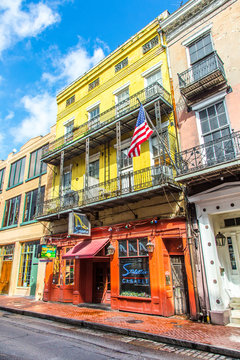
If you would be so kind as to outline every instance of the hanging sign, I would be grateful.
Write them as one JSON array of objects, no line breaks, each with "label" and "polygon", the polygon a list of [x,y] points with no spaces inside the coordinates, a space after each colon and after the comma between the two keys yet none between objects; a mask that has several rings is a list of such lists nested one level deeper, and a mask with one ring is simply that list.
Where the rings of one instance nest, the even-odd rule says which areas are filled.
[{"label": "hanging sign", "polygon": [[56,257],[56,251],[57,247],[54,245],[50,245],[42,244],[43,245],[38,245],[38,250],[37,257],[41,259],[51,259]]},{"label": "hanging sign", "polygon": [[69,221],[68,234],[71,235],[77,235],[90,236],[91,234],[91,226],[90,222],[85,214],[82,214],[75,211],[71,211],[73,212],[69,213]]}]

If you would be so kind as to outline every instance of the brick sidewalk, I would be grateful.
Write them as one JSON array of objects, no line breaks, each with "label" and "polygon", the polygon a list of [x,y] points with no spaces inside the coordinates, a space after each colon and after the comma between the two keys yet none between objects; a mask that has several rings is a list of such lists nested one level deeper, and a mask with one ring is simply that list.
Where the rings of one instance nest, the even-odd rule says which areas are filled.
[{"label": "brick sidewalk", "polygon": [[220,326],[194,322],[176,316],[169,318],[165,318],[158,316],[146,315],[117,311],[111,311],[82,308],[69,304],[56,303],[37,301],[27,298],[0,296],[0,309],[4,309],[9,310],[27,315],[52,319],[56,316],[58,321],[69,322],[85,326],[126,334],[134,336],[152,339],[172,344],[184,346],[200,350],[208,351],[240,359],[240,328]]}]

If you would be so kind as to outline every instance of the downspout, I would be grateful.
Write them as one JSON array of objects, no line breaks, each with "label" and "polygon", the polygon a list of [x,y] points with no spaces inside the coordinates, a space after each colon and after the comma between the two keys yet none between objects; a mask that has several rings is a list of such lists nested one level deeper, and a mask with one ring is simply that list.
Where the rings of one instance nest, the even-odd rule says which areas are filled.
[{"label": "downspout", "polygon": [[[189,216],[188,212],[187,210],[186,223],[187,231],[187,235],[189,251],[190,260],[192,272],[193,284],[194,294],[196,306],[196,311],[198,319],[200,316],[199,300],[198,293],[196,275],[196,270],[194,258],[192,239],[191,226],[190,227]],[[169,50],[167,45],[164,45],[163,34],[163,32],[160,27],[159,32],[162,47],[165,49],[166,53],[168,69],[169,73],[170,85],[172,100],[174,116],[175,127],[175,131],[177,144],[178,153],[180,149],[177,129],[179,128],[177,120],[176,104],[175,101],[173,85],[172,74],[171,64],[169,54]],[[187,205],[186,193],[185,195],[184,193],[185,199],[185,204]]]}]

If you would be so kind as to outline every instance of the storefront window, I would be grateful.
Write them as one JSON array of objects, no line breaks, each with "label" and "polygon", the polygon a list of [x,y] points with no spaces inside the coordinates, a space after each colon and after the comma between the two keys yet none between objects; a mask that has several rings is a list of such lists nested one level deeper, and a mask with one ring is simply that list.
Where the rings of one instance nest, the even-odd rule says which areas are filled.
[{"label": "storefront window", "polygon": [[[74,260],[65,260],[65,285],[73,285],[74,283]],[[69,251],[70,249],[71,248],[67,248],[65,252],[65,253]]]},{"label": "storefront window", "polygon": [[38,242],[30,242],[22,244],[21,254],[19,271],[18,282],[18,286],[24,287],[28,287],[30,286],[31,278],[32,262],[36,245],[40,243]]},{"label": "storefront window", "polygon": [[123,240],[119,241],[119,253],[120,275],[120,295],[122,296],[151,297],[150,287],[149,266],[149,261],[148,252],[146,247],[148,240],[147,238],[141,238],[139,239],[135,239]]},{"label": "storefront window", "polygon": [[60,271],[60,250],[61,249],[57,248],[56,257],[54,260],[53,269],[53,278],[52,282],[53,284],[57,284],[59,283]]}]

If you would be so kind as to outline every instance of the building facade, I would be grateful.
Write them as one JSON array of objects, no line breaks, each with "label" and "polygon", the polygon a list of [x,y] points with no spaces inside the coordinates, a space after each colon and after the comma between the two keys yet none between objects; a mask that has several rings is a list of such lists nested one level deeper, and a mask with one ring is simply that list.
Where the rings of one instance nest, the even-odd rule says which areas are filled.
[{"label": "building facade", "polygon": [[239,96],[240,87],[239,48],[239,23],[240,5],[239,1],[229,0],[200,0],[194,1],[190,0],[174,13],[167,18],[160,22],[160,33],[166,37],[170,62],[170,76],[173,82],[177,119],[180,136],[181,151],[178,156],[178,173],[176,180],[186,186],[189,204],[188,209],[193,210],[191,203],[195,205],[196,215],[192,210],[192,234],[198,253],[198,262],[197,266],[199,293],[201,298],[202,308],[213,323],[223,324],[234,320],[234,310],[231,318],[231,309],[237,308],[240,301],[240,249],[239,156],[239,134],[240,126],[238,115],[240,109]]},{"label": "building facade", "polygon": [[[56,139],[49,146],[49,151],[43,155],[42,161],[54,167],[54,176],[52,184],[51,195],[39,208],[37,219],[42,222],[48,222],[49,232],[45,243],[58,246],[56,259],[47,263],[44,294],[44,300],[71,302],[75,304],[84,303],[102,303],[111,304],[111,308],[168,316],[175,314],[190,314],[193,319],[197,317],[197,300],[195,275],[193,271],[193,248],[188,239],[184,208],[184,195],[181,187],[174,179],[176,172],[175,158],[178,151],[177,131],[173,113],[174,109],[166,50],[158,31],[160,18],[167,17],[167,12],[160,16],[109,55],[93,68],[60,92],[57,97],[58,111],[56,127]],[[145,107],[148,124],[154,129],[154,133],[149,140],[141,144],[141,156],[132,159],[127,156],[141,103]],[[77,231],[70,231],[71,226],[76,227]],[[91,233],[85,236],[91,226]],[[70,223],[74,218],[74,224]]]},{"label": "building facade", "polygon": [[0,163],[0,174],[1,179],[0,188],[1,193],[0,196],[1,201],[0,212],[1,223],[0,258],[0,293],[3,294],[23,296],[32,296],[42,300],[45,269],[45,263],[40,263],[37,254],[38,245],[41,242],[45,232],[43,225],[35,220],[38,204],[44,197],[47,190],[47,180],[51,175],[46,164],[41,164],[41,157],[44,152],[48,150],[48,145],[53,138],[53,132],[43,137],[41,136],[32,139],[22,146],[19,152],[9,154],[8,158]]}]

